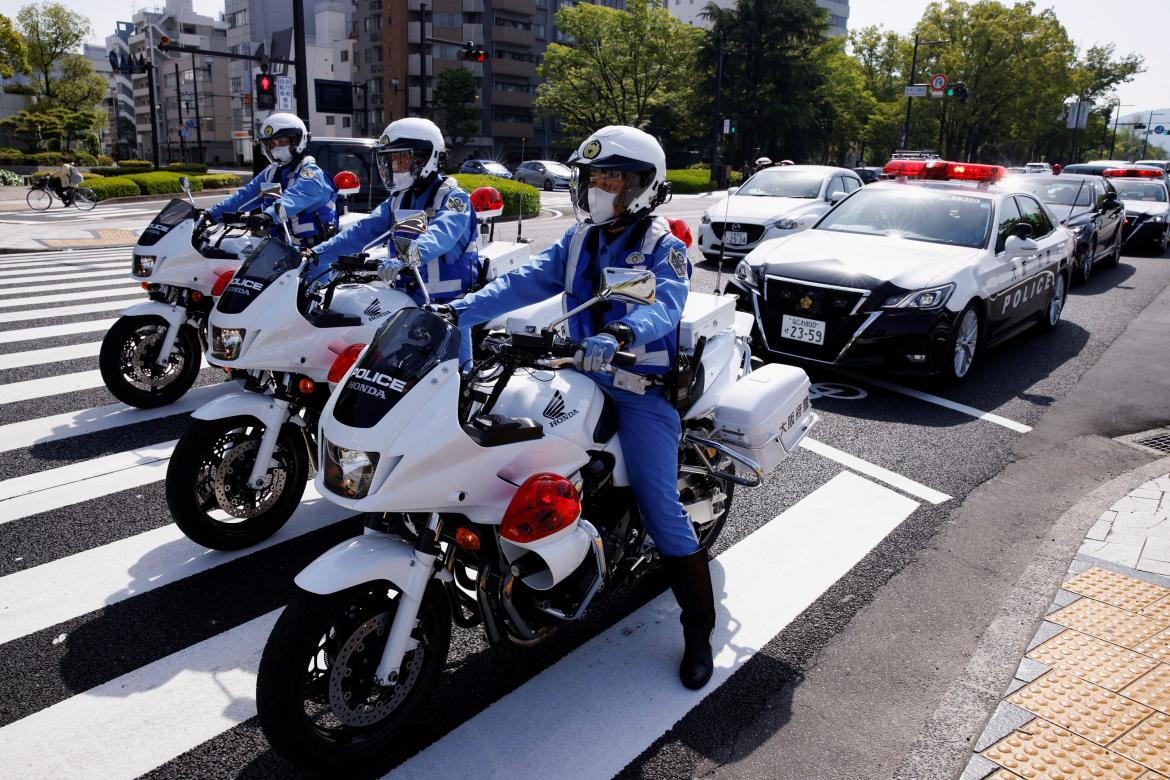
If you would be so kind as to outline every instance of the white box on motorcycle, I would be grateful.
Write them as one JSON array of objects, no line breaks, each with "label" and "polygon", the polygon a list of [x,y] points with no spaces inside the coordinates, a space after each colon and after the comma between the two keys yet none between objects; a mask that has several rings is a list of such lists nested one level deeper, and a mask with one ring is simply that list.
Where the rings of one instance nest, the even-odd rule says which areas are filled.
[{"label": "white box on motorcycle", "polygon": [[709,339],[718,333],[732,328],[735,320],[735,307],[736,297],[731,295],[718,295],[689,291],[679,326],[679,349],[686,353],[693,353],[700,338],[705,337]]},{"label": "white box on motorcycle", "polygon": [[714,412],[715,438],[760,465],[766,474],[793,452],[816,420],[809,398],[810,384],[807,374],[800,368],[779,364],[767,364],[741,378],[727,391]]}]

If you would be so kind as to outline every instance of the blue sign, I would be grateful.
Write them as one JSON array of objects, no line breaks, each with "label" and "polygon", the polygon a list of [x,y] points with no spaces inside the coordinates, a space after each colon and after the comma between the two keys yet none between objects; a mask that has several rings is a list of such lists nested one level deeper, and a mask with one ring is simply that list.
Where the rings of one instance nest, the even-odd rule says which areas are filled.
[{"label": "blue sign", "polygon": [[1162,134],[1166,132],[1166,128],[1162,125],[1157,125],[1159,126],[1155,126],[1154,131],[1155,134]]},{"label": "blue sign", "polygon": [[196,122],[194,118],[186,120],[186,127],[193,129],[196,127]]}]

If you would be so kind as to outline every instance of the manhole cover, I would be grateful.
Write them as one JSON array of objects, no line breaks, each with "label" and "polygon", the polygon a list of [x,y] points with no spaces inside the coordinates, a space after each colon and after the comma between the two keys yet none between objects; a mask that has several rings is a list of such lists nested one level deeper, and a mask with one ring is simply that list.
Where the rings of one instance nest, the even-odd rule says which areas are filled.
[{"label": "manhole cover", "polygon": [[1145,438],[1137,439],[1136,443],[1162,452],[1170,453],[1170,433],[1163,433],[1146,437]]},{"label": "manhole cover", "polygon": [[1137,433],[1116,437],[1115,440],[1146,451],[1161,454],[1170,454],[1170,428],[1161,428],[1142,431]]}]

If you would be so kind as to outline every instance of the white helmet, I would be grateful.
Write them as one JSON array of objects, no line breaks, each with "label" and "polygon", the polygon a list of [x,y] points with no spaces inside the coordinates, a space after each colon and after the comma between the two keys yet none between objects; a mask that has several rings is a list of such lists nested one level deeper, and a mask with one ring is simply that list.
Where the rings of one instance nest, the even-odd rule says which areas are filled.
[{"label": "white helmet", "polygon": [[379,172],[388,190],[393,193],[401,192],[413,186],[417,182],[439,171],[445,162],[447,152],[444,138],[438,126],[429,119],[410,117],[394,121],[387,126],[378,140],[374,150]]},{"label": "white helmet", "polygon": [[[293,113],[273,113],[261,124],[259,141],[264,155],[271,162],[281,165],[287,164],[303,155],[309,143],[310,135],[304,122]],[[281,159],[284,155],[274,155],[273,150],[283,148],[273,146],[270,142],[279,138],[290,138],[289,152],[286,159]]]},{"label": "white helmet", "polygon": [[[579,223],[599,224],[628,224],[665,201],[670,191],[666,181],[666,161],[664,151],[656,139],[642,130],[627,126],[608,126],[595,132],[584,141],[567,162],[573,169],[570,187],[575,215]],[[599,181],[607,176],[614,181],[610,186],[602,186]]]},{"label": "white helmet", "polygon": [[756,160],[755,163],[756,168],[765,168],[774,165],[771,159],[765,156],[766,157],[761,157]]}]

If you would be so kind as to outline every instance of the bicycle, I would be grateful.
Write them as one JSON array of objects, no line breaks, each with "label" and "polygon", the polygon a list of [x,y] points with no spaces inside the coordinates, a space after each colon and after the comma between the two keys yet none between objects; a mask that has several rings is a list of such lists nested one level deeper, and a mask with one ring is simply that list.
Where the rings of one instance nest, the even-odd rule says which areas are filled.
[{"label": "bicycle", "polygon": [[80,211],[90,211],[96,206],[97,200],[96,193],[91,189],[83,187],[75,187],[71,189],[68,200],[56,194],[50,186],[47,178],[40,178],[35,180],[26,197],[26,201],[32,209],[43,212],[51,207],[55,196],[60,197],[64,206],[72,205]]}]

